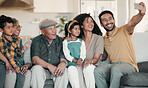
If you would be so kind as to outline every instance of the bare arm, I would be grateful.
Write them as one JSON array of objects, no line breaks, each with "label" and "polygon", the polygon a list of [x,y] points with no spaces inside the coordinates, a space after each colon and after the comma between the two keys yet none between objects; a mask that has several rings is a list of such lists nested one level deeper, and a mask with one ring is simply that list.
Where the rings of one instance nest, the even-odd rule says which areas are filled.
[{"label": "bare arm", "polygon": [[22,53],[24,53],[30,46],[31,42],[29,41],[27,41],[22,48]]},{"label": "bare arm", "polygon": [[6,63],[10,63],[8,61],[2,53],[0,51],[0,60],[1,60]]},{"label": "bare arm", "polygon": [[132,34],[134,31],[135,26],[141,21],[144,16],[146,12],[146,7],[144,3],[142,2],[138,3],[143,6],[143,10],[139,10],[139,13],[136,15],[132,17],[132,18],[128,23],[126,29],[129,33],[130,34]]},{"label": "bare arm", "polygon": [[93,59],[92,60],[92,64],[96,64],[98,61],[101,55],[102,54],[98,53],[96,54],[95,54]]},{"label": "bare arm", "polygon": [[104,61],[107,60],[108,55],[105,49],[104,50],[104,51],[102,55],[102,59],[100,60]]},{"label": "bare arm", "polygon": [[34,56],[32,59],[33,64],[43,66],[41,67],[48,68],[48,66],[52,65],[48,63],[43,60],[37,56]]},{"label": "bare arm", "polygon": [[96,64],[98,61],[101,55],[100,53],[95,53],[93,59],[88,60],[84,62],[84,67],[86,67],[90,64]]}]

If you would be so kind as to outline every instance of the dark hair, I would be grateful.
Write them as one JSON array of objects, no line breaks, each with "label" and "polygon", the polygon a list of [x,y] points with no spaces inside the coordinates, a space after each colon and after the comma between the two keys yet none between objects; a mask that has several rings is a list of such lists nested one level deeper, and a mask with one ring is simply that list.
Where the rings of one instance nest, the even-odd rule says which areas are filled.
[{"label": "dark hair", "polygon": [[[69,36],[68,35],[68,27],[70,31],[71,30],[73,29],[75,25],[79,25],[80,26],[79,22],[75,20],[73,21],[68,21],[70,22],[66,23],[65,28],[65,37]],[[73,23],[72,24],[72,22],[73,22]]]},{"label": "dark hair", "polygon": [[102,11],[99,15],[100,16],[98,16],[101,24],[102,24],[101,17],[101,16],[105,14],[109,14],[112,15],[112,16],[114,20],[114,16],[112,12],[108,10],[104,10],[106,11]]},{"label": "dark hair", "polygon": [[4,29],[4,26],[5,28],[7,21],[9,23],[13,23],[13,21],[11,17],[8,17],[4,15],[1,15],[0,18],[0,28],[3,29]]},{"label": "dark hair", "polygon": [[81,32],[79,37],[82,38],[84,35],[83,29],[81,27],[82,26],[85,19],[89,17],[93,20],[94,26],[93,31],[92,29],[92,33],[99,35],[103,36],[102,35],[102,33],[99,27],[92,17],[91,18],[90,14],[85,13],[81,14],[80,14],[73,19],[76,20],[80,23],[80,25]]}]

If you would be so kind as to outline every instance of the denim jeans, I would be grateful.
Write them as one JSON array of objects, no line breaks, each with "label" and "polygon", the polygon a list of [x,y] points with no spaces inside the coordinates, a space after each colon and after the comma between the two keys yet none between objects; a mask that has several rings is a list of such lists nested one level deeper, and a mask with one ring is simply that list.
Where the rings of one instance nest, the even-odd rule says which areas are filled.
[{"label": "denim jeans", "polygon": [[[130,74],[136,72],[136,69],[131,65],[127,63],[121,62],[117,62],[115,63],[109,64],[100,66],[96,68],[94,72],[96,84],[97,86],[97,88],[119,88],[120,84],[121,75],[122,76],[128,74]],[[108,83],[109,82],[111,83]],[[109,84],[111,85],[108,85]]]},{"label": "denim jeans", "polygon": [[0,61],[0,88],[3,88],[4,86],[6,74],[6,67],[4,62]]},{"label": "denim jeans", "polygon": [[[15,88],[23,88],[25,80],[25,75],[20,73],[16,73],[16,79]],[[20,66],[20,70],[21,72],[21,68],[22,64],[21,63],[16,61],[16,64],[19,68]]]},{"label": "denim jeans", "polygon": [[[4,88],[5,81],[6,75],[6,67],[4,62],[0,61],[0,88]],[[15,74],[17,75],[17,80],[16,81],[15,88],[23,88],[24,85],[25,75],[24,75],[20,73]]]},{"label": "denim jeans", "polygon": [[16,73],[16,77],[18,77],[16,79],[15,88],[23,88],[25,79],[25,75],[20,73]]}]

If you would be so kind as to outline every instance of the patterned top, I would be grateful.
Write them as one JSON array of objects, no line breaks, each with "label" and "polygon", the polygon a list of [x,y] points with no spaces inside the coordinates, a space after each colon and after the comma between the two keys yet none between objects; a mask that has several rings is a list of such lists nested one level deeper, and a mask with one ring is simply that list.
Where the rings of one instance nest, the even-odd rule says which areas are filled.
[{"label": "patterned top", "polygon": [[41,34],[42,35],[40,35],[36,37],[32,40],[31,49],[31,58],[35,56],[37,56],[46,62],[52,64],[56,66],[58,66],[62,60],[62,57],[65,61],[65,57],[63,53],[63,48],[62,41],[63,43],[63,38],[62,38],[58,36],[57,35],[55,40],[54,38],[52,42],[50,45],[47,39]]},{"label": "patterned top", "polygon": [[8,59],[12,66],[17,62],[14,61],[22,57],[24,55],[21,53],[20,44],[20,38],[18,38],[13,35],[11,36],[13,40],[11,41],[10,41],[5,37],[6,36],[2,34],[2,36],[0,38],[0,52]]}]

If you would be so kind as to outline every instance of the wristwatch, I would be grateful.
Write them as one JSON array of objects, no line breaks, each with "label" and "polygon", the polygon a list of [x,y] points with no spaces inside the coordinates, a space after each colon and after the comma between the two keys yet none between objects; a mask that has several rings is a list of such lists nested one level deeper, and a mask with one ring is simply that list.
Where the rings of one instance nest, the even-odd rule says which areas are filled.
[{"label": "wristwatch", "polygon": [[60,61],[63,62],[66,64],[67,67],[68,63],[66,60],[64,60]]}]

